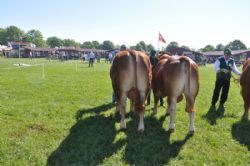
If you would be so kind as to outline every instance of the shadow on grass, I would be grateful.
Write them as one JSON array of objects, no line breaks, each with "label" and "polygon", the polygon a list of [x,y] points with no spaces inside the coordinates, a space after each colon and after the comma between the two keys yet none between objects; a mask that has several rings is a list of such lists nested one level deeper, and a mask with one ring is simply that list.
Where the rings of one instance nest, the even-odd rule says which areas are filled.
[{"label": "shadow on grass", "polygon": [[247,146],[248,150],[250,150],[250,121],[246,120],[242,120],[237,122],[232,125],[232,132],[231,130],[233,138],[234,139],[240,143],[246,146]]},{"label": "shadow on grass", "polygon": [[[165,117],[158,120],[154,117],[145,117],[145,129],[144,133],[137,132],[137,129],[139,120],[138,116],[132,113],[128,114],[132,119],[127,122],[127,130],[123,131],[117,131],[114,124],[120,120],[120,116],[112,116],[106,117],[97,113],[105,111],[112,108],[113,104],[106,104],[95,108],[86,110],[79,110],[76,115],[77,122],[72,127],[68,136],[62,141],[60,145],[49,157],[47,161],[47,165],[99,165],[103,163],[105,159],[109,159],[110,156],[115,157],[110,162],[114,164],[116,159],[130,165],[163,165],[168,163],[171,158],[175,158],[179,153],[182,147],[191,136],[187,135],[184,139],[171,142],[170,139],[170,133],[164,130],[162,127]],[[86,117],[83,115],[88,112],[95,112],[97,115]],[[122,149],[124,146],[124,155],[122,155],[112,156]],[[122,132],[125,134],[125,138],[114,138]]]},{"label": "shadow on grass", "polygon": [[221,106],[220,105],[216,111],[216,108],[215,107],[211,106],[208,111],[207,114],[203,115],[202,118],[206,119],[209,123],[211,125],[215,125],[218,123],[216,122],[218,118],[222,118],[224,116],[225,108]]},{"label": "shadow on grass", "polygon": [[145,129],[144,133],[137,132],[139,118],[136,116],[128,123],[126,132],[127,137],[126,142],[125,153],[123,157],[126,163],[130,165],[163,165],[168,164],[171,159],[177,157],[180,151],[183,146],[193,135],[186,135],[184,139],[170,142],[171,133],[162,128],[162,126],[166,116],[162,116],[159,120],[152,116],[145,118]]}]

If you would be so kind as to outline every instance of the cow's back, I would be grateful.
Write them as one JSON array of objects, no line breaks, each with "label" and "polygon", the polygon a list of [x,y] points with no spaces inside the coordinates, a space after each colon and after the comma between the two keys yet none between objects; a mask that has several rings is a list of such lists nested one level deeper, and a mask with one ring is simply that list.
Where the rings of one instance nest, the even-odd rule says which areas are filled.
[{"label": "cow's back", "polygon": [[126,51],[122,51],[118,53],[114,60],[110,71],[110,75],[112,82],[113,89],[115,93],[116,96],[118,96],[118,100],[122,92],[123,92],[127,93],[128,97],[133,99],[137,98],[138,94],[137,93],[143,92],[147,93],[149,90],[151,82],[151,69],[150,62],[148,56],[141,52],[137,51],[128,50]]},{"label": "cow's back", "polygon": [[190,83],[189,84],[194,96],[196,96],[198,92],[199,86],[198,66],[190,59],[186,57],[182,56],[168,56],[164,55],[162,56],[161,56],[158,64],[153,72],[153,88],[155,92],[160,90],[162,96],[173,96],[180,95],[187,84],[188,81]]},{"label": "cow's back", "polygon": [[134,62],[135,57],[132,55],[130,55],[128,51],[120,51],[114,59],[112,66],[111,65],[110,76],[112,81],[112,85],[115,93],[117,95],[119,95],[121,90],[127,90],[131,89],[134,85],[135,81],[134,83],[135,73],[134,74],[135,69]]}]

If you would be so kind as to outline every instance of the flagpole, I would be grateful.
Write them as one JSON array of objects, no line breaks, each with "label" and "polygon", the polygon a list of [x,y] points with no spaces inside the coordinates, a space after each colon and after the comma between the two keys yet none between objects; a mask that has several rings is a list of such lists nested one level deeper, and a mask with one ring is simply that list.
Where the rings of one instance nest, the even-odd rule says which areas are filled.
[{"label": "flagpole", "polygon": [[19,38],[19,42],[18,40],[19,44],[19,51],[18,49],[19,61],[20,59],[20,35]]},{"label": "flagpole", "polygon": [[159,37],[160,31],[158,34],[158,51],[160,51],[159,48]]}]

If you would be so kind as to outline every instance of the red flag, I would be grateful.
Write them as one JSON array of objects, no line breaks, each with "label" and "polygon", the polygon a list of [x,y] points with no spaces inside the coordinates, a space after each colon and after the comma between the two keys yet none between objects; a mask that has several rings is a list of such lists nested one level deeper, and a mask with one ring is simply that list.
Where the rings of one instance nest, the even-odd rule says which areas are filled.
[{"label": "red flag", "polygon": [[162,43],[166,43],[166,42],[162,35],[159,33],[159,41],[164,42]]}]

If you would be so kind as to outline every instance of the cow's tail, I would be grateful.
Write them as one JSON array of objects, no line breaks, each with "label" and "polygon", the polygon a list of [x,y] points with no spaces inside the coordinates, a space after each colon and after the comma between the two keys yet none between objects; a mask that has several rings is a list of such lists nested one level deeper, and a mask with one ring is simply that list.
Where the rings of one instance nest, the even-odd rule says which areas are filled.
[{"label": "cow's tail", "polygon": [[141,103],[141,99],[140,94],[138,90],[138,85],[137,87],[138,81],[138,75],[137,71],[138,73],[137,64],[138,58],[139,58],[137,54],[139,54],[135,51],[130,50],[129,53],[133,59],[134,70],[135,78],[135,99],[134,97],[135,101],[135,111],[141,110],[141,108],[138,108],[139,104]]},{"label": "cow's tail", "polygon": [[185,70],[187,85],[187,89],[189,96],[191,93],[191,64],[190,60],[186,57],[183,58],[183,59],[185,63]]}]

